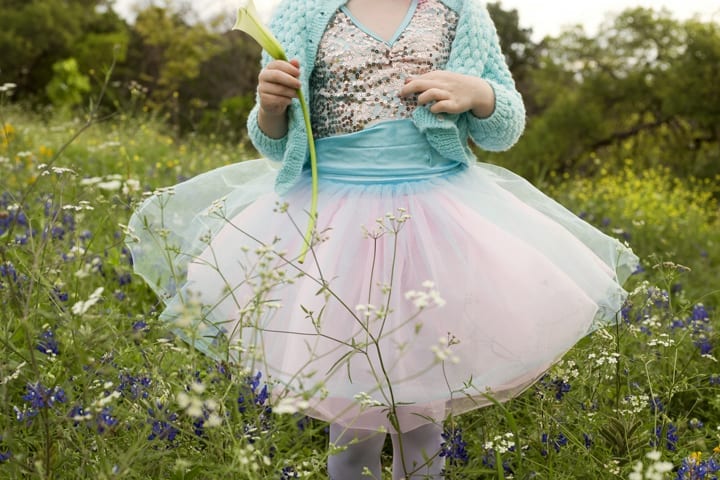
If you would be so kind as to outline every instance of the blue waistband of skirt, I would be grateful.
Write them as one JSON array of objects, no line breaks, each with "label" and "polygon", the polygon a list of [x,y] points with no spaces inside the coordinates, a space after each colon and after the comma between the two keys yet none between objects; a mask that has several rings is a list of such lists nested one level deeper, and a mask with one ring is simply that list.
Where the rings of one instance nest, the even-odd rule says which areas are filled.
[{"label": "blue waistband of skirt", "polygon": [[453,173],[465,167],[463,164],[447,159],[430,146],[426,138],[409,119],[383,122],[354,133],[323,138],[316,141],[316,147],[318,162],[318,175],[320,179],[350,183],[391,183],[423,180]]}]

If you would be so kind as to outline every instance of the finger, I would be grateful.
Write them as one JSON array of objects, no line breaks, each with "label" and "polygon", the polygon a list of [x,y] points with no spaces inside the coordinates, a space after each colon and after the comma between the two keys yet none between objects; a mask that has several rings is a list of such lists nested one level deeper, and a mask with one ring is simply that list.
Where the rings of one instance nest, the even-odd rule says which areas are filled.
[{"label": "finger", "polygon": [[462,113],[457,105],[457,103],[451,100],[445,100],[434,103],[430,108],[430,112],[437,114],[442,113],[453,114]]},{"label": "finger", "polygon": [[423,79],[419,77],[415,77],[407,82],[401,89],[399,95],[402,96],[409,96],[415,94],[421,93],[432,88],[437,88],[438,84],[431,80]]},{"label": "finger", "polygon": [[300,75],[300,65],[298,59],[294,59],[289,61],[281,60],[274,60],[269,63],[263,70],[277,70],[282,71],[292,76],[297,77]]},{"label": "finger", "polygon": [[426,105],[432,102],[438,102],[450,99],[451,97],[447,91],[437,88],[432,88],[422,93],[418,96],[418,105]]},{"label": "finger", "polygon": [[297,89],[292,88],[288,87],[278,84],[266,83],[268,84],[263,84],[258,87],[258,93],[262,96],[275,96],[280,97],[293,98],[297,97]]},{"label": "finger", "polygon": [[271,69],[269,70],[262,70],[258,78],[258,85],[262,86],[270,84],[280,85],[280,86],[293,89],[299,89],[301,86],[299,79],[284,71],[280,70]]}]

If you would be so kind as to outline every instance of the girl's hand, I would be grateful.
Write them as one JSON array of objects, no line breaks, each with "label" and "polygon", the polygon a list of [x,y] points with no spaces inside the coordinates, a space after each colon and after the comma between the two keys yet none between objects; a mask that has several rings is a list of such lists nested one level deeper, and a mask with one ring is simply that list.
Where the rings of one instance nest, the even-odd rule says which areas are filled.
[{"label": "girl's hand", "polygon": [[481,78],[447,71],[437,70],[419,76],[407,78],[405,86],[400,90],[400,96],[418,95],[418,104],[423,105],[434,103],[430,108],[430,112],[437,113],[459,114],[470,111],[479,118],[485,118],[491,115],[495,108],[495,94],[489,83]]},{"label": "girl's hand", "polygon": [[297,98],[297,91],[301,86],[300,79],[300,66],[297,60],[286,61],[276,60],[269,63],[259,74],[258,79],[259,106],[262,112],[268,116],[280,116],[284,115],[293,98]]}]

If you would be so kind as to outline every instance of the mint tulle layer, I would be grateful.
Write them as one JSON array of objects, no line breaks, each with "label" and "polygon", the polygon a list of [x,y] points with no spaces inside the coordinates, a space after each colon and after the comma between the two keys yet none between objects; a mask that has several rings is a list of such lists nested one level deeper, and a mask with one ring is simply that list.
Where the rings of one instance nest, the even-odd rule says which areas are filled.
[{"label": "mint tulle layer", "polygon": [[[272,191],[276,168],[263,158],[222,167],[154,195],[139,208],[129,223],[134,233],[130,243],[136,270],[168,305],[161,317],[175,325],[177,333],[207,354],[220,359],[230,357],[252,371],[260,370],[274,382],[274,395],[309,401],[301,406],[309,415],[358,428],[398,427],[404,431],[460,413],[512,397],[531,384],[581,338],[598,327],[614,322],[626,296],[621,284],[637,266],[637,258],[624,245],[585,222],[515,174],[487,163],[468,166],[451,163],[432,149],[410,121],[392,121],[356,133],[317,141],[320,179],[317,241],[304,264],[298,264],[310,200],[310,180],[307,174],[290,193],[281,198]],[[396,422],[389,422],[387,405],[399,405]]]}]

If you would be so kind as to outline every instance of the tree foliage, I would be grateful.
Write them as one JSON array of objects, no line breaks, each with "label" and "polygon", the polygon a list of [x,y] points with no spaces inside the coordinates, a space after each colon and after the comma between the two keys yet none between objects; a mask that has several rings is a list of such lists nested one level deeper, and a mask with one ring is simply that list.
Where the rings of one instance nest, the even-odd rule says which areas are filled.
[{"label": "tree foliage", "polygon": [[572,29],[555,38],[546,39],[541,46],[538,66],[531,71],[532,96],[538,110],[529,120],[527,132],[517,147],[502,158],[511,167],[536,180],[546,179],[549,172],[579,172],[590,175],[601,169],[623,164],[625,158],[632,158],[639,168],[657,165],[669,166],[676,174],[709,177],[720,173],[720,92],[714,84],[720,69],[720,25],[693,20],[680,23],[665,11],[637,8],[628,10],[602,26],[597,36],[589,36],[580,29]]},{"label": "tree foliage", "polygon": [[81,69],[99,68],[110,63],[116,44],[121,55],[127,42],[127,26],[110,7],[109,0],[0,0],[0,53],[0,80],[17,83],[20,95],[42,94],[53,77],[53,65],[61,60],[73,57],[77,59]]},{"label": "tree foliage", "polygon": [[[720,89],[713,86],[720,75],[720,25],[698,19],[680,22],[665,11],[640,8],[630,9],[607,21],[594,36],[577,27],[535,43],[516,9],[504,9],[499,1],[487,4],[509,65],[529,112],[527,131],[517,146],[505,154],[478,153],[483,160],[501,163],[536,182],[550,179],[550,173],[575,172],[588,175],[623,165],[629,157],[639,169],[662,164],[679,176],[693,175],[709,178],[720,173]],[[114,57],[118,62],[109,91],[107,108],[129,112],[144,110],[166,117],[178,133],[190,131],[218,134],[231,142],[243,140],[245,118],[252,105],[259,66],[259,48],[242,34],[195,20],[187,10],[150,6],[139,12],[131,25],[112,12],[112,0],[0,0],[0,82],[18,83],[20,95],[42,104],[52,100],[57,104],[68,81],[89,78],[91,88],[99,88],[105,69]],[[82,105],[77,96],[89,95],[82,81],[64,101]],[[77,75],[69,74],[58,66],[71,59],[77,63]]]}]

